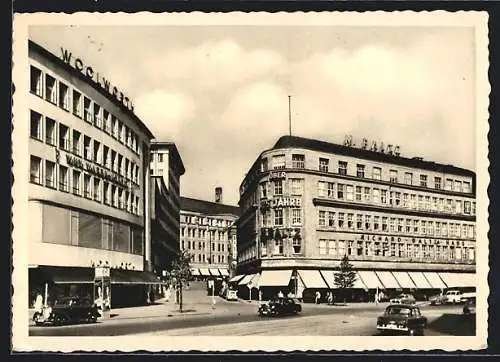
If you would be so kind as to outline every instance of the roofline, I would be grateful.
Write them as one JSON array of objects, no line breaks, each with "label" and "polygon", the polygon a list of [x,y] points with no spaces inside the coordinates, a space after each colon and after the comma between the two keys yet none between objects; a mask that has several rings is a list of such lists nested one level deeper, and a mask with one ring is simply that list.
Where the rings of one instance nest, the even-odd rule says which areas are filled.
[{"label": "roofline", "polygon": [[101,94],[124,112],[135,121],[146,134],[150,140],[155,137],[151,131],[135,113],[127,108],[126,106],[115,99],[108,93],[104,91],[100,85],[95,82],[91,82],[84,74],[80,72],[75,69],[51,52],[32,40],[28,39],[28,43],[29,49],[32,49],[64,69],[79,79],[91,86]]},{"label": "roofline", "polygon": [[155,149],[166,148],[173,151],[174,155],[174,156],[179,162],[180,167],[181,169],[181,173],[179,174],[183,175],[184,174],[186,170],[178,149],[175,143],[173,142],[160,141],[156,141],[152,140],[150,145],[150,149],[153,150]]},{"label": "roofline", "polygon": [[220,203],[189,197],[181,196],[180,199],[180,204],[181,206],[180,211],[194,212],[197,213],[198,211],[182,208],[183,199],[184,200],[190,200],[192,201],[205,203],[213,205],[217,205],[225,207],[230,207],[236,209],[235,213],[229,213],[225,212],[221,213],[211,213],[206,215],[216,215],[220,216],[222,215],[235,216],[239,218],[241,212],[239,206]]}]

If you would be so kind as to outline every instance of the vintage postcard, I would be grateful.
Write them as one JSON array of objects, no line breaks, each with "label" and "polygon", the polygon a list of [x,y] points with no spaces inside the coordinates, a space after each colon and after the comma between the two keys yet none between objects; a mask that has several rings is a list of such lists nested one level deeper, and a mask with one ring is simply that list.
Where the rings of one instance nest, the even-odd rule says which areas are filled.
[{"label": "vintage postcard", "polygon": [[101,14],[97,13],[42,13],[14,15],[13,48],[13,273],[13,350],[18,351],[264,351],[474,350],[486,348],[488,315],[488,110],[490,86],[488,80],[488,14],[483,12],[406,12]]}]

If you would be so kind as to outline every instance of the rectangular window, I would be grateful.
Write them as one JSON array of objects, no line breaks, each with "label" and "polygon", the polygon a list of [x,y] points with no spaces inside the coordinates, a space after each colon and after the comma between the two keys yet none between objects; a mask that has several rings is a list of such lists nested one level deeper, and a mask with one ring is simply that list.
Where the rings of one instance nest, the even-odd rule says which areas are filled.
[{"label": "rectangular window", "polygon": [[434,177],[434,185],[435,189],[441,189],[441,185],[442,181],[441,177]]},{"label": "rectangular window", "polygon": [[299,208],[291,208],[290,211],[291,209],[292,221],[291,219],[292,225],[300,225],[302,224],[301,217],[301,209]]},{"label": "rectangular window", "polygon": [[353,193],[354,191],[353,186],[351,185],[347,185],[346,188],[346,200],[349,201],[353,201],[354,197]]},{"label": "rectangular window", "polygon": [[105,181],[103,183],[103,190],[104,202],[106,205],[110,205],[111,193],[111,188],[109,182]]},{"label": "rectangular window", "polygon": [[93,199],[100,202],[101,200],[101,179],[94,177],[93,182]]},{"label": "rectangular window", "polygon": [[84,197],[89,198],[89,199],[92,198],[91,187],[91,176],[87,174],[84,174]]},{"label": "rectangular window", "polygon": [[334,228],[335,227],[335,223],[336,219],[335,220],[336,214],[336,213],[332,211],[329,211],[328,214],[328,227]]},{"label": "rectangular window", "polygon": [[118,173],[123,176],[124,175],[123,168],[123,156],[120,154],[118,154]]},{"label": "rectangular window", "polygon": [[360,186],[356,186],[355,189],[355,200],[359,202],[363,201],[362,200],[362,187]]},{"label": "rectangular window", "polygon": [[462,203],[464,203],[460,200],[455,200],[455,213],[460,214],[461,214],[463,210],[462,209]]},{"label": "rectangular window", "polygon": [[365,215],[365,228],[366,230],[370,230],[371,228],[371,216],[369,215]]},{"label": "rectangular window", "polygon": [[373,170],[372,178],[376,180],[381,180],[381,168],[377,167],[374,167]]},{"label": "rectangular window", "polygon": [[364,178],[365,176],[365,165],[359,164],[357,164],[357,177],[360,178]]},{"label": "rectangular window", "polygon": [[107,134],[111,134],[112,123],[111,114],[105,109],[103,109],[103,120],[104,126],[103,124],[104,130]]},{"label": "rectangular window", "polygon": [[469,201],[465,201],[464,204],[464,213],[467,214],[471,214],[471,202]]},{"label": "rectangular window", "polygon": [[292,168],[303,169],[305,168],[305,155],[299,154],[292,154]]},{"label": "rectangular window", "polygon": [[41,70],[31,65],[30,70],[30,91],[35,94],[41,97],[43,97],[43,79]]},{"label": "rectangular window", "polygon": [[386,232],[388,229],[388,218],[386,217],[382,217],[382,231]]},{"label": "rectangular window", "polygon": [[409,233],[407,234],[411,233],[411,221],[410,219],[406,219],[405,223],[406,227],[406,233]]},{"label": "rectangular window", "polygon": [[453,191],[458,192],[462,192],[462,182],[458,180],[455,180],[454,185],[454,187]]},{"label": "rectangular window", "polygon": [[413,174],[409,172],[405,172],[405,184],[410,185],[412,185],[413,180],[412,179]]},{"label": "rectangular window", "polygon": [[374,216],[373,230],[378,231],[380,226],[380,216]]},{"label": "rectangular window", "polygon": [[346,186],[342,184],[338,184],[337,187],[337,198],[341,200],[345,199],[344,198],[344,186]]},{"label": "rectangular window", "polygon": [[99,128],[101,128],[103,127],[102,122],[102,116],[101,107],[97,104],[94,103],[93,112],[93,121],[95,126]]},{"label": "rectangular window", "polygon": [[404,208],[408,208],[409,206],[409,195],[406,193],[404,193],[403,196],[403,201],[402,205]]},{"label": "rectangular window", "polygon": [[453,180],[451,179],[446,179],[445,186],[445,190],[450,191],[452,190]]},{"label": "rectangular window", "polygon": [[38,184],[42,184],[42,163],[40,158],[35,156],[31,156],[30,161],[30,182]]},{"label": "rectangular window", "polygon": [[275,155],[277,156],[273,156],[273,169],[284,169],[285,167],[285,155]]},{"label": "rectangular window", "polygon": [[84,110],[84,118],[87,122],[92,124],[93,122],[92,103],[90,99],[84,96],[83,98]]},{"label": "rectangular window", "polygon": [[46,137],[46,142],[47,144],[55,146],[56,144],[56,123],[53,119],[46,117],[45,133]]},{"label": "rectangular window", "polygon": [[359,214],[357,214],[356,217],[356,228],[358,229],[362,229],[363,225],[363,216]]},{"label": "rectangular window", "polygon": [[389,181],[392,183],[397,183],[398,181],[398,177],[397,170],[390,170],[390,177]]},{"label": "rectangular window", "polygon": [[277,196],[283,195],[283,184],[282,180],[275,180],[274,183],[274,195]]},{"label": "rectangular window", "polygon": [[65,192],[69,192],[69,175],[68,168],[62,165],[59,165],[59,190]]},{"label": "rectangular window", "polygon": [[69,151],[71,150],[70,137],[70,129],[61,123],[59,123],[59,148],[63,150]]},{"label": "rectangular window", "polygon": [[318,181],[318,197],[326,197],[326,185],[327,183],[323,181]]},{"label": "rectangular window", "polygon": [[369,203],[371,200],[371,195],[370,191],[371,191],[369,187],[364,187],[364,202]]},{"label": "rectangular window", "polygon": [[322,255],[326,255],[327,253],[327,241],[322,239],[320,239],[319,242],[319,254]]},{"label": "rectangular window", "polygon": [[329,160],[325,158],[319,158],[319,171],[324,172],[328,172],[329,166]]},{"label": "rectangular window", "polygon": [[50,102],[57,105],[58,104],[57,97],[57,86],[55,78],[47,74],[46,73],[45,80],[45,99]]},{"label": "rectangular window", "polygon": [[347,175],[347,162],[343,161],[338,161],[338,173],[341,175]]},{"label": "rectangular window", "polygon": [[75,90],[73,90],[73,114],[81,118],[82,118],[82,94]]},{"label": "rectangular window", "polygon": [[267,182],[263,182],[260,184],[261,194],[261,198],[267,198]]},{"label": "rectangular window", "polygon": [[31,110],[30,113],[30,117],[31,121],[30,126],[30,136],[35,139],[40,140],[42,140],[42,123],[43,123],[42,119],[42,115],[36,112]]},{"label": "rectangular window", "polygon": [[81,172],[76,170],[73,170],[72,179],[73,194],[80,196],[81,196]]},{"label": "rectangular window", "polygon": [[387,202],[387,190],[381,190],[381,202],[382,204],[386,204]]},{"label": "rectangular window", "polygon": [[274,209],[274,224],[275,226],[279,226],[283,225],[283,209]]},{"label": "rectangular window", "polygon": [[92,144],[91,138],[87,136],[84,136],[84,155],[85,159],[90,160],[92,160],[93,159]]},{"label": "rectangular window", "polygon": [[67,111],[70,111],[70,93],[68,87],[68,86],[61,82],[59,82],[59,107]]},{"label": "rectangular window", "polygon": [[338,227],[340,228],[344,228],[345,226],[345,214],[343,213],[338,213]]},{"label": "rectangular window", "polygon": [[119,136],[119,140],[122,144],[123,143],[125,142],[126,128],[126,127],[122,122],[120,131]]},{"label": "rectangular window", "polygon": [[420,186],[423,187],[427,187],[427,175],[420,175]]},{"label": "rectangular window", "polygon": [[119,122],[117,118],[113,116],[112,122],[113,124],[112,136],[116,139],[118,139],[119,133]]},{"label": "rectangular window", "polygon": [[290,186],[291,194],[294,195],[302,195],[303,191],[302,180],[300,179],[290,179]]},{"label": "rectangular window", "polygon": [[320,210],[318,214],[318,225],[321,226],[326,226],[326,213],[327,212]]},{"label": "rectangular window", "polygon": [[471,186],[470,182],[465,182],[464,180],[463,185],[463,192],[466,193],[470,193],[471,191]]},{"label": "rectangular window", "polygon": [[72,146],[73,152],[77,155],[81,155],[81,135],[79,131],[73,130],[72,134],[73,142],[73,148]]}]

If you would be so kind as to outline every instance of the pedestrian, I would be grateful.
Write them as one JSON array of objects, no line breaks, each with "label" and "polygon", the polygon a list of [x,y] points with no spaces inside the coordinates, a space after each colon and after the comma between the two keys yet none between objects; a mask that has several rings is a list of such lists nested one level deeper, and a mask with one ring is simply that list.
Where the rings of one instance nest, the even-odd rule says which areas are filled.
[{"label": "pedestrian", "polygon": [[283,292],[280,290],[278,294],[278,298],[283,298],[284,296]]},{"label": "pedestrian", "polygon": [[168,303],[170,298],[171,293],[171,289],[169,285],[167,289],[166,287],[165,296],[165,298]]},{"label": "pedestrian", "polygon": [[319,304],[321,295],[322,294],[318,291],[316,291],[315,298],[315,304]]},{"label": "pedestrian", "polygon": [[43,298],[40,292],[38,292],[35,298],[34,305],[35,312],[37,312],[41,313],[43,306]]},{"label": "pedestrian", "polygon": [[332,293],[330,290],[327,295],[328,305],[332,305],[333,300],[332,299]]}]

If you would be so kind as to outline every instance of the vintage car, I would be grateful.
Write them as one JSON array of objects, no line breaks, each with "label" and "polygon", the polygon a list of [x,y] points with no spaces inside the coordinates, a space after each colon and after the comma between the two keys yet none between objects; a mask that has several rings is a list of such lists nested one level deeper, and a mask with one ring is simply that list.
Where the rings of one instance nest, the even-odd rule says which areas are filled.
[{"label": "vintage car", "polygon": [[225,299],[229,301],[237,301],[238,299],[237,291],[232,289],[227,289],[225,292]]},{"label": "vintage car", "polygon": [[430,304],[433,305],[439,305],[446,304],[447,300],[447,298],[444,294],[440,293],[442,294],[437,294],[430,297],[429,300]]},{"label": "vintage car", "polygon": [[415,304],[416,300],[414,296],[410,294],[401,294],[396,297],[391,299],[390,298],[390,303],[393,304]]},{"label": "vintage car", "polygon": [[66,297],[55,301],[52,307],[44,307],[41,312],[35,312],[33,316],[33,320],[36,325],[47,324],[59,325],[65,323],[79,322],[84,321],[93,323],[97,322],[97,318],[101,316],[95,304],[90,299],[74,297]]},{"label": "vintage car", "polygon": [[422,315],[419,308],[417,306],[408,304],[392,304],[385,308],[385,313],[377,318],[377,329],[380,333],[385,334],[393,333],[395,334],[420,335],[424,335],[424,329],[427,328],[427,318]]},{"label": "vintage car", "polygon": [[445,294],[446,300],[445,304],[457,304],[461,302],[462,296],[462,292],[458,290],[448,290]]},{"label": "vintage car", "polygon": [[257,313],[261,316],[276,316],[297,314],[301,312],[302,308],[300,303],[297,299],[289,298],[276,298],[260,305]]},{"label": "vintage car", "polygon": [[476,297],[470,297],[465,303],[463,307],[463,314],[466,315],[475,315],[476,313]]}]

